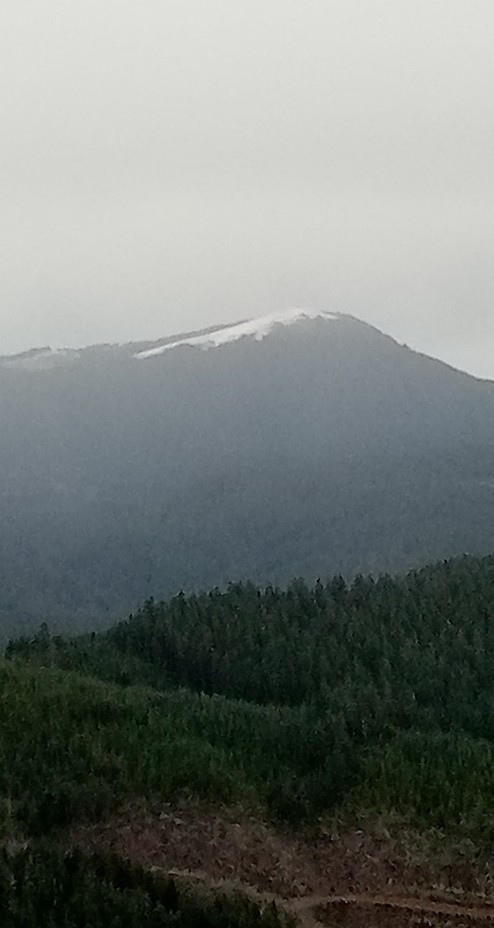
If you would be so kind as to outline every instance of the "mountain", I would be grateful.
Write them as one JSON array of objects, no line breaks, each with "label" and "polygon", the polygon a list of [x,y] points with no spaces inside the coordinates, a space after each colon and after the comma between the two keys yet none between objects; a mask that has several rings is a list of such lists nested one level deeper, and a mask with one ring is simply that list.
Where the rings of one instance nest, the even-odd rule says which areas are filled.
[{"label": "mountain", "polygon": [[97,618],[103,624],[135,607],[147,594],[156,596],[249,578],[259,583],[281,583],[298,574],[308,577],[404,570],[423,562],[466,552],[479,554],[494,549],[494,386],[406,348],[369,325],[345,314],[296,311],[151,342],[58,351],[44,347],[19,355],[0,358],[0,619],[4,628],[46,620],[80,628]]}]

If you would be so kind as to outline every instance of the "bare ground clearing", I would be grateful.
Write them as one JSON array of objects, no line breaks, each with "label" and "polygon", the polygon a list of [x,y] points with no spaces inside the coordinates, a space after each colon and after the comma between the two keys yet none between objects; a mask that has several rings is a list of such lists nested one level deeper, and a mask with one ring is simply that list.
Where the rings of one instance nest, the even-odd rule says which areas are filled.
[{"label": "bare ground clearing", "polygon": [[242,809],[185,803],[171,806],[128,808],[104,822],[73,829],[68,845],[116,853],[146,867],[155,868],[217,892],[240,891],[261,903],[273,901],[307,927],[323,924],[327,928],[407,928],[413,926],[476,928],[494,921],[494,856],[465,840],[450,841],[438,832],[425,834],[398,825],[386,827],[382,821],[334,825],[294,833],[277,829]]}]

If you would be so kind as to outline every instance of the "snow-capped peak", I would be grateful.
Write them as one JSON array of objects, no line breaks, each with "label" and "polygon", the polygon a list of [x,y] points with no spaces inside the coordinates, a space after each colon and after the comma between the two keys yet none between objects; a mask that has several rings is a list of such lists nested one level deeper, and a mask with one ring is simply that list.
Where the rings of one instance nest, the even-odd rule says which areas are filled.
[{"label": "snow-capped peak", "polygon": [[287,326],[301,321],[313,319],[337,320],[338,316],[333,313],[317,310],[295,308],[282,312],[273,313],[257,319],[240,322],[203,334],[172,340],[163,345],[142,351],[135,355],[136,359],[144,360],[162,354],[171,349],[181,346],[187,346],[198,347],[203,350],[219,347],[247,336],[253,337],[256,341],[262,341],[276,326]]}]

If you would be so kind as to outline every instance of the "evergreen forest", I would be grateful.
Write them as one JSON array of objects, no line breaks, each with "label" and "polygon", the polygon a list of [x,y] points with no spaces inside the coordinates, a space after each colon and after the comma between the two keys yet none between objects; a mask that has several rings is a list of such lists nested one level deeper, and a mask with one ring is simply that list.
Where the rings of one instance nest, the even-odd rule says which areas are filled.
[{"label": "evergreen forest", "polygon": [[247,583],[159,602],[148,599],[136,614],[107,631],[70,638],[52,634],[45,623],[34,636],[9,640],[0,667],[0,794],[2,925],[9,926],[186,926],[279,926],[284,920],[280,912],[229,898],[211,905],[164,878],[118,859],[63,850],[62,836],[80,823],[99,822],[130,803],[198,800],[248,807],[280,828],[294,830],[343,816],[379,815],[477,842],[492,841],[494,829],[494,556],[445,561],[399,577],[358,577],[349,585],[341,576],[311,587],[297,579],[284,588],[259,588]]}]

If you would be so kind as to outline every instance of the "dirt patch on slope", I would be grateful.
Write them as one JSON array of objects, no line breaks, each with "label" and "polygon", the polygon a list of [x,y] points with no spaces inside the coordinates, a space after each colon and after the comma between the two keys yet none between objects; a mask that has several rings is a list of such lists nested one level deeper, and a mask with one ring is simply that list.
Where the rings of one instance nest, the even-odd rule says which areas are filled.
[{"label": "dirt patch on slope", "polygon": [[354,928],[425,926],[478,926],[494,919],[494,860],[467,841],[452,843],[439,834],[424,835],[402,828],[391,831],[377,821],[363,828],[343,826],[294,833],[277,829],[242,809],[185,804],[126,809],[107,821],[74,829],[68,843],[93,850],[114,852],[137,863],[214,885],[236,888],[258,898],[278,901],[306,925],[347,926]]}]

